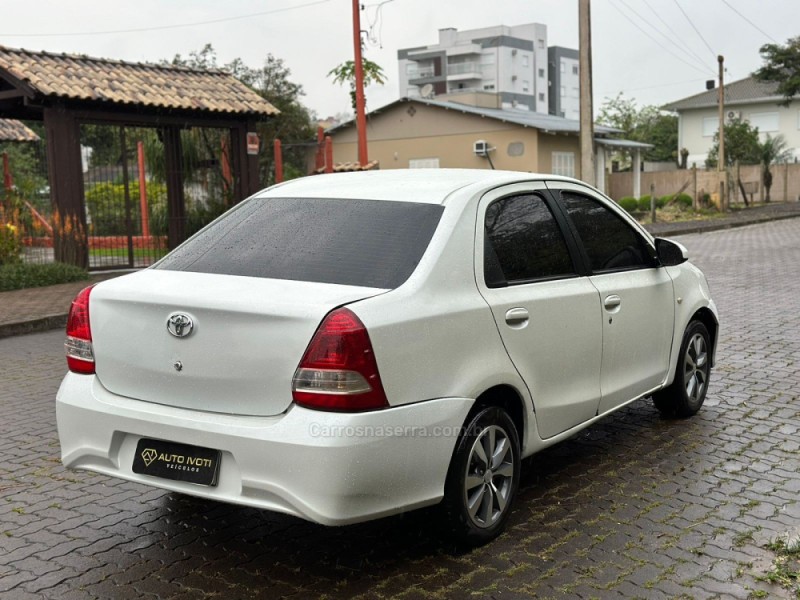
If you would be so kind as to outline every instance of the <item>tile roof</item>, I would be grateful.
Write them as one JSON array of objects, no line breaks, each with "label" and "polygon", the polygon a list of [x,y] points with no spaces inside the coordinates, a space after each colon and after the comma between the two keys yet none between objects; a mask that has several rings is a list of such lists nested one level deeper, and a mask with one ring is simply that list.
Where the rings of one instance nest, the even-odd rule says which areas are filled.
[{"label": "tile roof", "polygon": [[[758,81],[751,77],[725,84],[725,103],[731,105],[758,102],[778,102],[784,99],[777,91],[778,84]],[[712,107],[718,106],[718,99],[719,91],[717,87],[700,93],[662,106],[663,110],[678,111]]]},{"label": "tile roof", "polygon": [[[338,173],[363,171],[378,170],[379,168],[379,161],[373,160],[362,166],[357,162],[353,162],[337,163],[333,165],[333,172]],[[312,174],[325,174],[325,166],[313,170]]]},{"label": "tile roof", "polygon": [[[419,98],[401,98],[371,113],[379,113],[403,102],[416,103],[460,112],[464,114],[468,114],[495,119],[499,121],[537,129],[547,132],[556,133],[580,133],[580,121],[558,116],[517,109],[499,109],[478,107],[447,101],[438,101]],[[598,134],[609,134],[620,133],[621,130],[606,126],[595,124],[594,131]],[[332,133],[347,126],[353,125],[355,121],[349,121],[338,126],[331,128],[327,133]]]},{"label": "tile roof", "polygon": [[136,63],[74,55],[27,51],[0,46],[0,76],[22,88],[27,94],[71,100],[105,102],[117,105],[135,105],[158,109],[172,109],[224,114],[271,115],[279,112],[274,106],[229,74],[220,71],[198,70],[181,67]]},{"label": "tile roof", "polygon": [[0,119],[0,142],[35,142],[40,140],[39,136],[20,121],[11,119]]}]

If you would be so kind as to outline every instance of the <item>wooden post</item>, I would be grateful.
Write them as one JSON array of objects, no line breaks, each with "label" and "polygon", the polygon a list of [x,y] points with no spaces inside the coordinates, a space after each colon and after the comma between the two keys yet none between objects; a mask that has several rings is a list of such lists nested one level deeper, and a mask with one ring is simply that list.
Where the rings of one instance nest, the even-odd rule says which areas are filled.
[{"label": "wooden post", "polygon": [[784,202],[789,202],[788,180],[789,165],[787,161],[784,166]]},{"label": "wooden post", "polygon": [[319,170],[325,166],[325,158],[324,154],[325,142],[324,130],[322,126],[318,126],[317,131],[317,149],[315,157],[315,170]]},{"label": "wooden post", "polygon": [[283,170],[282,153],[281,143],[280,139],[276,138],[273,143],[274,158],[275,168],[275,183],[279,183],[283,182],[284,178]]},{"label": "wooden post", "polygon": [[51,202],[56,212],[54,235],[54,253],[56,261],[68,263],[84,268],[89,268],[88,242],[84,198],[83,174],[81,156],[79,124],[70,112],[61,105],[50,108],[45,108],[43,113],[46,136],[48,172]]},{"label": "wooden post", "polygon": [[[734,177],[736,178],[736,182],[741,182],[740,169],[740,163],[738,159],[734,162]],[[735,191],[733,194],[733,198],[734,202],[738,199],[738,192]],[[746,197],[742,200],[746,205],[747,201]]]},{"label": "wooden post", "polygon": [[698,195],[697,182],[697,172],[696,163],[693,163],[692,166],[693,193],[693,210],[696,211],[698,210],[700,202]]},{"label": "wooden post", "polygon": [[360,0],[352,0],[353,20],[354,54],[355,85],[356,107],[356,119],[358,143],[358,161],[363,167],[368,161],[366,126],[365,103],[363,72],[363,64],[361,42],[360,9]]},{"label": "wooden post", "polygon": [[762,204],[765,202],[765,191],[764,165],[763,160],[759,166],[759,187],[760,193],[759,197]]},{"label": "wooden post", "polygon": [[718,58],[718,72],[719,78],[718,101],[719,124],[718,135],[719,140],[718,155],[718,171],[725,172],[725,147],[724,124],[724,114],[725,110],[724,105],[724,58],[721,54]]},{"label": "wooden post", "polygon": [[650,201],[651,219],[651,223],[656,223],[656,205],[655,188],[655,184],[651,182],[650,187]]},{"label": "wooden post", "polygon": [[185,232],[186,217],[183,178],[181,131],[177,126],[167,126],[162,129],[165,155],[165,164],[167,192],[168,236],[168,249],[173,249],[186,239]]},{"label": "wooden post", "polygon": [[120,138],[120,144],[122,159],[123,191],[124,189],[124,217],[128,256],[128,266],[133,268],[134,264],[133,231],[131,215],[132,209],[131,204],[127,152],[127,145],[124,126],[120,126],[119,130]]},{"label": "wooden post", "polygon": [[250,122],[230,129],[231,141],[231,155],[234,174],[234,205],[260,190],[258,153],[252,154],[248,153],[247,136],[256,132],[255,122]]},{"label": "wooden post", "polygon": [[332,138],[329,136],[325,136],[325,173],[333,173],[333,155]]},{"label": "wooden post", "polygon": [[139,184],[140,217],[141,223],[141,235],[148,241],[150,236],[149,223],[149,213],[147,197],[147,189],[145,163],[143,141],[137,142],[137,157]]}]

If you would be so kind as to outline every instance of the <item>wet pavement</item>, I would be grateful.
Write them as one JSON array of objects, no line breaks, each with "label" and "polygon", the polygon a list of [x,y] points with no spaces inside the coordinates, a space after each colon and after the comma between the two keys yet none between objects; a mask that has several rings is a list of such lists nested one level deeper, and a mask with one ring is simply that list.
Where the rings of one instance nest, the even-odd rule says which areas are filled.
[{"label": "wet pavement", "polygon": [[690,420],[662,420],[649,400],[641,400],[569,440],[530,459],[506,534],[491,544],[471,551],[455,548],[442,538],[435,509],[353,526],[329,529],[282,515],[192,498],[61,467],[55,426],[54,395],[65,369],[60,331],[0,339],[0,599],[131,598],[677,598],[793,597],[789,591],[760,580],[776,558],[766,544],[800,526],[800,220],[796,219],[678,238],[706,273],[723,318],[718,357],[706,406]]}]

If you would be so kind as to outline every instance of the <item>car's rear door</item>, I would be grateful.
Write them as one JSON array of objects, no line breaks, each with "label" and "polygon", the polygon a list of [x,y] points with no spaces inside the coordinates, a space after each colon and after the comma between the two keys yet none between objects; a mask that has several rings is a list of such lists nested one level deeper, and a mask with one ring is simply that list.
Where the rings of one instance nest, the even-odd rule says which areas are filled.
[{"label": "car's rear door", "polygon": [[551,437],[595,416],[600,394],[600,375],[602,344],[599,293],[586,276],[582,276],[576,263],[577,251],[573,240],[564,234],[565,219],[561,214],[557,219],[543,183],[527,183],[508,186],[487,193],[479,204],[476,235],[476,279],[481,293],[489,305],[508,354],[528,387],[534,403],[539,434],[544,438]]},{"label": "car's rear door", "polygon": [[596,411],[600,414],[650,391],[662,383],[668,369],[674,322],[674,298],[672,281],[665,269],[659,266],[654,249],[640,232],[614,207],[582,186],[560,182],[549,182],[559,205],[568,219],[574,235],[580,242],[580,249],[591,272],[590,280],[599,293],[603,341],[601,379],[602,398]]}]

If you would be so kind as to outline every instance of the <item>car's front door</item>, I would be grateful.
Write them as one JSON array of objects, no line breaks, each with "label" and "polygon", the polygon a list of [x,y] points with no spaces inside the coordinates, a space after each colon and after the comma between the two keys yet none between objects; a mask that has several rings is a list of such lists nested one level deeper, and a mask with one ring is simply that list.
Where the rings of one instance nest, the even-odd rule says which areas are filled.
[{"label": "car's front door", "polygon": [[652,390],[662,383],[668,370],[674,323],[674,297],[672,281],[664,268],[659,267],[653,247],[625,218],[605,202],[580,187],[568,184],[550,183],[557,190],[558,202],[568,217],[574,233],[581,243],[582,254],[591,271],[590,280],[599,293],[603,335],[601,382],[602,398],[598,407],[598,415]]},{"label": "car's front door", "polygon": [[598,292],[586,276],[581,276],[575,263],[577,248],[570,235],[565,238],[562,228],[567,222],[559,213],[560,225],[543,184],[516,184],[487,194],[480,202],[476,235],[476,276],[479,288],[491,309],[508,354],[528,387],[533,400],[539,434],[543,438],[551,437],[595,416],[600,394],[600,374],[602,343]]}]

